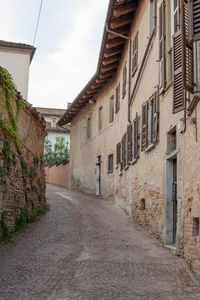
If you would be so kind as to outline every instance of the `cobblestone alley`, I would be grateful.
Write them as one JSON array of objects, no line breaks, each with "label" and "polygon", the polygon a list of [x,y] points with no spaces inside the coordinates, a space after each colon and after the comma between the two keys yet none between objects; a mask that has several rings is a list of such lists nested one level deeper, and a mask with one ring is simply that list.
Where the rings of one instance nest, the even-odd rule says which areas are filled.
[{"label": "cobblestone alley", "polygon": [[84,299],[97,300],[115,299],[119,300],[140,299],[150,300],[161,299],[200,299],[200,288],[198,283],[192,276],[183,260],[173,255],[169,250],[162,247],[159,242],[148,235],[128,218],[125,213],[111,203],[57,187],[48,186],[47,197],[52,210],[39,219],[36,223],[32,224],[12,242],[0,247],[0,300],[80,300]]}]

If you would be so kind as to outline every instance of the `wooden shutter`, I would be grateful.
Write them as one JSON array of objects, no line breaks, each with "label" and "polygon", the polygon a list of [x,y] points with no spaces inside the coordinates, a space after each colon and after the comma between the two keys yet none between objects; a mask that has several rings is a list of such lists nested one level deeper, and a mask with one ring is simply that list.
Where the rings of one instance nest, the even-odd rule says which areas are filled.
[{"label": "wooden shutter", "polygon": [[173,113],[177,113],[185,108],[185,89],[192,93],[194,88],[193,79],[193,45],[189,41],[189,21],[188,6],[186,1],[181,1],[181,27],[173,36],[173,43],[172,47],[173,57],[173,87],[174,85],[173,94]]},{"label": "wooden shutter", "polygon": [[116,114],[117,113],[120,107],[120,82],[116,88],[116,96],[115,109]]},{"label": "wooden shutter", "polygon": [[200,0],[188,0],[189,6],[189,18],[190,32],[190,36],[191,40],[195,41],[199,41],[200,39]]},{"label": "wooden shutter", "polygon": [[122,138],[122,144],[121,148],[122,146],[121,155],[122,153],[121,162],[121,169],[124,169],[126,165],[126,132]]},{"label": "wooden shutter", "polygon": [[136,117],[134,121],[133,122],[133,159],[138,159],[139,157],[139,118],[137,113],[136,112]]},{"label": "wooden shutter", "polygon": [[116,146],[116,165],[118,166],[120,164],[121,160],[121,143],[118,143]]},{"label": "wooden shutter", "polygon": [[165,90],[166,84],[166,65],[165,46],[165,40],[166,36],[165,29],[165,1],[163,1],[159,9],[159,67],[160,65],[159,72],[159,81],[160,93],[161,93]]},{"label": "wooden shutter", "polygon": [[132,160],[132,126],[130,123],[127,128],[127,162],[129,165]]},{"label": "wooden shutter", "polygon": [[148,146],[148,102],[145,102],[142,106],[142,126],[141,143],[141,151],[144,151]]},{"label": "wooden shutter", "polygon": [[123,99],[124,98],[126,93],[126,88],[127,74],[127,69],[126,62],[123,69],[123,80],[122,95]]},{"label": "wooden shutter", "polygon": [[154,115],[153,119],[154,117],[153,124],[153,143],[157,143],[159,138],[159,90],[158,87],[154,94]]},{"label": "wooden shutter", "polygon": [[138,32],[137,32],[135,37],[133,41],[133,51],[132,66],[132,73],[133,73],[137,70],[138,62]]}]

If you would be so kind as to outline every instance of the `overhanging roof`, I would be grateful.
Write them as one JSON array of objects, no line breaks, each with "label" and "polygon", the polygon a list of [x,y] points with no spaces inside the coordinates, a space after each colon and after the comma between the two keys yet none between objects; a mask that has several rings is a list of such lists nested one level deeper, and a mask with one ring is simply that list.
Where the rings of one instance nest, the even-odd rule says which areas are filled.
[{"label": "overhanging roof", "polygon": [[57,124],[61,126],[70,123],[75,116],[89,101],[89,100],[94,98],[99,91],[112,77],[116,72],[124,49],[124,45],[126,40],[122,38],[107,32],[106,29],[106,23],[109,29],[118,33],[128,36],[130,28],[130,24],[132,23],[135,11],[137,7],[138,0],[110,0],[106,19],[101,47],[98,63],[97,70],[95,74],[75,99],[70,106],[59,120]]},{"label": "overhanging roof", "polygon": [[37,49],[33,46],[27,44],[21,43],[11,42],[0,40],[0,47],[8,48],[12,48],[24,50],[28,50],[28,51],[30,54],[30,62],[31,62],[33,57],[36,50]]}]

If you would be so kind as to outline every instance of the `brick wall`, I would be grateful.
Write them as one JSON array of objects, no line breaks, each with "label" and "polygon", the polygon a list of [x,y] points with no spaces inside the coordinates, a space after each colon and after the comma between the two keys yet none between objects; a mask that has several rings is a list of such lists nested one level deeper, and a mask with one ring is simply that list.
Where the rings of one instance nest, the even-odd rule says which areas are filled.
[{"label": "brick wall", "polygon": [[[16,119],[17,121],[18,140],[20,147],[16,147],[16,139],[12,137],[7,131],[2,128],[2,124],[0,124],[0,219],[1,223],[0,230],[0,235],[1,235],[3,223],[10,228],[14,227],[16,219],[20,214],[24,208],[31,213],[37,212],[38,209],[44,207],[45,201],[45,178],[43,161],[44,139],[46,135],[45,128],[45,122],[43,118],[39,116],[35,110],[25,105]],[[9,124],[11,124],[8,110],[5,104],[5,99],[2,98],[3,92],[1,89],[1,95],[0,116]],[[16,117],[16,107],[18,102],[22,101],[19,95],[15,96],[12,96],[12,102],[13,112]]]}]

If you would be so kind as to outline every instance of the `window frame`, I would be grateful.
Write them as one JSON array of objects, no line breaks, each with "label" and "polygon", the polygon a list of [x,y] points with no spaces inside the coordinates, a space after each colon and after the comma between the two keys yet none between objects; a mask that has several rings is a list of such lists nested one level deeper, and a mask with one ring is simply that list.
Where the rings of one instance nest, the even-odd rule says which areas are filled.
[{"label": "window frame", "polygon": [[112,123],[114,120],[115,109],[114,108],[115,105],[114,100],[114,96],[113,94],[110,98],[110,102],[109,113],[109,123]]},{"label": "window frame", "polygon": [[102,129],[103,122],[103,118],[102,114],[104,114],[102,112],[103,108],[101,105],[98,110],[98,128],[100,132]]},{"label": "window frame", "polygon": [[114,154],[112,153],[111,152],[108,156],[108,169],[107,173],[113,173],[114,167]]}]

